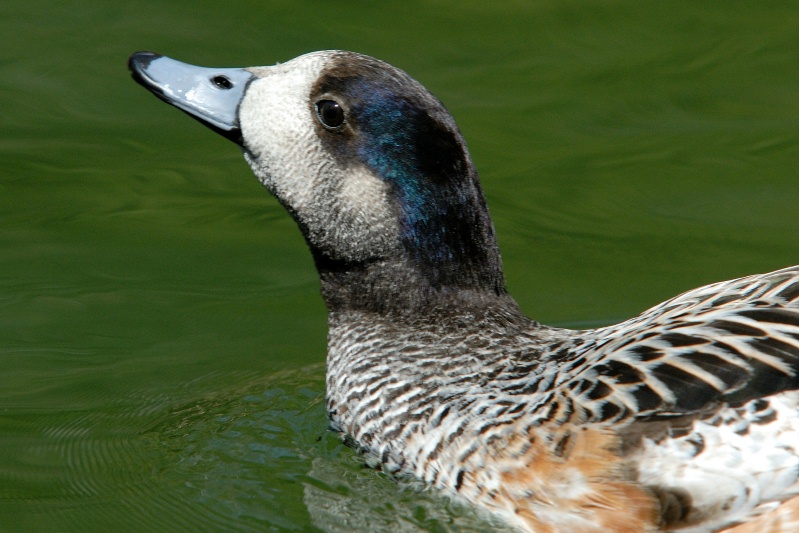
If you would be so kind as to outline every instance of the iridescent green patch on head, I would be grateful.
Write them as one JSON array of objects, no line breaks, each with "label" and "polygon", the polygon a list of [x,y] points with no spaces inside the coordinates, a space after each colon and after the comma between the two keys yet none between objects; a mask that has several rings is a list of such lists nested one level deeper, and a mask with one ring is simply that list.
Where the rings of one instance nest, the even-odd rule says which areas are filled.
[{"label": "iridescent green patch on head", "polygon": [[411,259],[421,267],[434,285],[470,285],[476,282],[485,285],[486,277],[495,278],[499,269],[483,268],[487,258],[496,253],[493,234],[475,172],[458,129],[443,105],[420,85],[401,71],[370,58],[359,58],[356,62],[350,56],[345,65],[328,69],[314,89],[319,98],[335,100],[344,111],[346,128],[327,128],[326,144],[333,153],[356,164],[361,164],[392,186],[393,200],[400,222],[402,243]]}]

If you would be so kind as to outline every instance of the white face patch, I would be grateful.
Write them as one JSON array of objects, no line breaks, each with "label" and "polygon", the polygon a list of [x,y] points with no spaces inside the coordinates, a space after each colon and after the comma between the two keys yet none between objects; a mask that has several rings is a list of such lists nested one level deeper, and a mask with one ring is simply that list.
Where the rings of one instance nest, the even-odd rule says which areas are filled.
[{"label": "white face patch", "polygon": [[257,177],[287,208],[297,220],[312,245],[318,250],[335,259],[355,261],[373,258],[398,246],[399,224],[390,204],[388,184],[357,161],[343,162],[329,153],[319,136],[327,132],[318,128],[314,105],[310,100],[313,85],[332,61],[333,52],[315,52],[272,67],[256,67],[247,69],[257,77],[248,87],[239,109],[239,120],[246,149],[245,157]]}]

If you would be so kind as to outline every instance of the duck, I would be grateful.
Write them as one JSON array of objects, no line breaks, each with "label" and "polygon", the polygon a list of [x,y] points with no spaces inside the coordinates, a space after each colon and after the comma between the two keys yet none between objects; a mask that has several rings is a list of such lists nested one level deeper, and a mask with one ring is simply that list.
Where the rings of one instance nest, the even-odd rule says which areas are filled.
[{"label": "duck", "polygon": [[391,475],[413,479],[463,501],[521,531],[541,533],[726,532],[799,532],[799,266],[727,281],[688,291],[619,324],[584,330],[549,327],[527,317],[507,291],[494,227],[465,140],[444,104],[402,70],[356,52],[329,50],[309,53],[276,65],[244,68],[202,68],[151,52],[135,52],[127,61],[134,80],[159,97],[238,145],[254,174],[296,222],[312,254],[328,314],[326,405],[330,427],[361,452],[366,463]]}]

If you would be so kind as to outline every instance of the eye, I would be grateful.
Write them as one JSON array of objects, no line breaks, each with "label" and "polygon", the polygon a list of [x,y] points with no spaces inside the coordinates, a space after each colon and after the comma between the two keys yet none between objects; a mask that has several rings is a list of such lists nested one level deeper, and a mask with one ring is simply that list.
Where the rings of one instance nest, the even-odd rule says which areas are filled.
[{"label": "eye", "polygon": [[221,75],[216,75],[211,78],[211,82],[217,87],[225,90],[233,88],[233,83],[227,76]]},{"label": "eye", "polygon": [[345,118],[344,110],[337,102],[330,100],[322,100],[316,103],[316,108],[317,116],[322,125],[329,129],[338,129],[344,124]]}]

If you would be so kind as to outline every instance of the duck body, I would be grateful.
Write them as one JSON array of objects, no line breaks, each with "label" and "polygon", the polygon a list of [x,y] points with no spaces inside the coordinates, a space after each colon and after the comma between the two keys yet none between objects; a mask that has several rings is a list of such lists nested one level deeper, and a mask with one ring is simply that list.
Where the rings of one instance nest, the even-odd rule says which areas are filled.
[{"label": "duck body", "polygon": [[[786,270],[708,286],[684,294],[617,326],[579,332],[539,325],[510,310],[498,313],[477,309],[435,318],[414,316],[386,321],[367,313],[331,313],[327,380],[328,408],[335,429],[351,437],[375,465],[393,473],[411,475],[480,503],[533,531],[717,531],[766,512],[797,493],[799,426],[799,393],[781,390],[795,379],[784,363],[789,353],[773,339],[796,340],[793,313],[783,313],[784,298],[797,288],[799,269]],[[774,351],[755,352],[760,342],[773,343]]]},{"label": "duck body", "polygon": [[129,60],[135,79],[159,96],[241,145],[254,173],[295,219],[313,254],[329,316],[327,406],[332,427],[363,452],[369,464],[396,475],[413,477],[474,503],[523,530],[539,532],[746,531],[799,531],[799,451],[799,267],[711,285],[685,293],[616,326],[580,331],[548,327],[526,318],[506,291],[496,239],[475,170],[460,132],[442,104],[405,73],[378,60],[347,51],[312,52],[282,65],[244,69],[197,68],[151,53],[136,53]]}]

